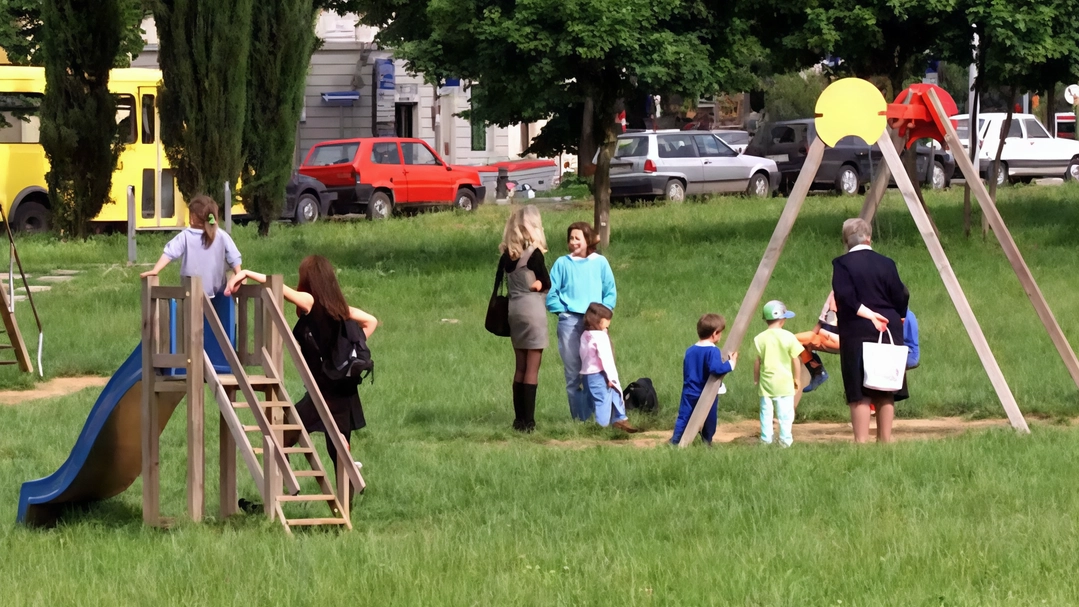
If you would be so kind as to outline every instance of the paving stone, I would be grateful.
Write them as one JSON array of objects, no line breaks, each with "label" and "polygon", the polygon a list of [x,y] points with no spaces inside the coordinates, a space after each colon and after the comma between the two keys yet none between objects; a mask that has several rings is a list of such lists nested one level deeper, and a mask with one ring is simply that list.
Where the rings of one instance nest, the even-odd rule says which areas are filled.
[{"label": "paving stone", "polygon": [[[6,281],[9,279],[9,275],[7,272],[3,272],[1,273],[0,274],[0,280]],[[15,278],[16,281],[20,280],[20,276],[16,273]],[[30,274],[26,274],[27,279],[32,277],[32,275]]]},{"label": "paving stone", "polygon": [[66,276],[73,276],[82,272],[78,270],[67,270],[59,269],[54,271],[51,273],[55,275]]},{"label": "paving stone", "polygon": [[[51,290],[52,286],[40,285],[30,285],[29,289],[31,293],[36,293]],[[23,287],[17,287],[16,290],[18,292],[24,292],[27,290]]]},{"label": "paving stone", "polygon": [[72,280],[75,277],[71,275],[59,275],[57,276],[42,276],[36,279],[37,281],[42,282],[50,282],[55,283],[64,282]]}]

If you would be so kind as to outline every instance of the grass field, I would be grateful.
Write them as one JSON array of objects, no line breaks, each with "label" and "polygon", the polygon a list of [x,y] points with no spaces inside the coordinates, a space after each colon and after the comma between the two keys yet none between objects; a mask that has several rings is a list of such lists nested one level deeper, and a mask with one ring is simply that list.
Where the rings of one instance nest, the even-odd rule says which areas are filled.
[{"label": "grass field", "polygon": [[[800,445],[787,451],[739,446],[682,450],[624,448],[614,433],[568,422],[557,352],[549,350],[541,374],[537,434],[522,438],[509,431],[510,345],[481,329],[506,207],[484,207],[472,215],[438,213],[387,222],[278,226],[270,238],[257,239],[252,226],[233,232],[249,268],[294,277],[304,254],[323,253],[337,265],[349,300],[383,321],[371,344],[379,368],[376,384],[361,389],[370,426],[353,441],[371,487],[355,504],[353,533],[305,533],[292,540],[254,516],[154,532],[140,525],[140,484],[49,532],[0,525],[0,602],[13,605],[312,604],[341,600],[361,604],[570,604],[920,605],[1073,604],[1079,599],[1077,509],[1075,430],[1042,422],[1028,438],[999,430],[945,441],[858,448],[848,445]],[[665,410],[659,417],[637,421],[650,428],[670,428],[680,389],[680,361],[701,312],[715,311],[732,320],[784,202],[725,198],[704,202],[614,210],[611,260],[620,293],[611,331],[623,378],[653,377]],[[138,268],[125,268],[125,239],[116,236],[69,244],[42,237],[19,241],[24,263],[35,276],[56,269],[83,270],[79,277],[37,297],[46,329],[46,375],[111,374],[139,339]],[[1058,423],[1075,416],[1077,393],[994,239],[961,236],[961,191],[928,196],[953,264],[1024,413]],[[911,377],[912,399],[899,408],[899,416],[1002,416],[1001,410],[910,218],[897,198],[888,198],[879,217],[874,248],[896,259],[922,326],[922,366]],[[999,207],[1072,344],[1079,338],[1079,300],[1075,296],[1079,186],[1007,188]],[[0,409],[0,521],[13,521],[20,482],[52,473],[66,456],[97,394],[91,389],[75,395]],[[799,313],[790,328],[809,329],[829,288],[831,258],[841,253],[838,225],[860,208],[859,200],[812,196],[807,202],[766,294]],[[163,504],[166,514],[182,514],[184,419],[177,415],[163,436]],[[843,420],[846,415],[838,377],[802,401],[798,419]],[[756,416],[751,373],[741,367],[720,405],[726,419]],[[591,216],[587,206],[543,209],[551,250],[548,263],[562,253],[565,225]],[[139,235],[140,262],[156,260],[167,235]],[[609,444],[569,450],[545,444],[551,439],[610,438]],[[207,511],[216,512],[216,464],[209,453]],[[3,387],[27,386],[32,381],[4,368]],[[300,393],[295,374],[289,373],[290,392]],[[169,268],[161,282],[175,282],[176,268]],[[251,498],[255,488],[244,478],[242,492]],[[33,323],[21,305],[21,326]]]}]

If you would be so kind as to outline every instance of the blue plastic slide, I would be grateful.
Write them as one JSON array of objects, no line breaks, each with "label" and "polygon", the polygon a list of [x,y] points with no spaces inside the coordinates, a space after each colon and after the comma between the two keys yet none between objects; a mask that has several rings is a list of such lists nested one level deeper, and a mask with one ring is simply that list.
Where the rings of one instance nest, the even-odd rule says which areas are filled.
[{"label": "blue plastic slide", "polygon": [[[52,525],[67,506],[88,503],[113,497],[128,488],[141,473],[141,401],[142,357],[140,344],[130,355],[108,382],[93,407],[69,457],[57,471],[48,477],[23,483],[20,493],[17,522],[33,525]],[[163,393],[159,397],[161,431],[184,394],[180,393]]]}]

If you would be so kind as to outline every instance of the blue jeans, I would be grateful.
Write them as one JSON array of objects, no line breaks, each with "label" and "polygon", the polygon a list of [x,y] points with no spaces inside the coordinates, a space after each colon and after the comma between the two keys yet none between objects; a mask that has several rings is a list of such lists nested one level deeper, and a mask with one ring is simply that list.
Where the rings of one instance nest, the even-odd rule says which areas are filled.
[{"label": "blue jeans", "polygon": [[576,420],[587,421],[591,416],[593,411],[590,400],[583,388],[583,381],[581,375],[580,342],[584,328],[583,315],[566,312],[558,314],[557,333],[559,354],[563,362],[567,396],[571,417]]},{"label": "blue jeans", "polygon": [[773,407],[778,418],[780,428],[779,437],[780,443],[784,446],[789,446],[793,443],[792,426],[795,415],[794,408],[794,395],[787,396],[769,397],[763,395],[760,399],[760,414],[761,432],[760,439],[762,443],[769,444],[773,443]]},{"label": "blue jeans", "polygon": [[[676,445],[680,443],[687,425],[700,395],[683,394],[681,400],[673,434],[670,442]],[[717,428],[717,415],[718,397],[711,406],[700,433],[703,440],[706,444],[711,444]]]},{"label": "blue jeans", "polygon": [[622,394],[615,388],[607,386],[607,379],[605,373],[594,373],[580,376],[583,378],[589,405],[595,413],[596,422],[603,427],[607,427],[613,422],[626,420],[627,417]]}]

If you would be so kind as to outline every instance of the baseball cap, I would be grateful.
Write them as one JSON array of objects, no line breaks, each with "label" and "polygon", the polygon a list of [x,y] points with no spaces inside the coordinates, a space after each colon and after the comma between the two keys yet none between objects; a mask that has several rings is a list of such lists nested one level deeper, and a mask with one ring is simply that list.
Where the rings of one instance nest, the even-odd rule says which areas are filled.
[{"label": "baseball cap", "polygon": [[777,300],[773,300],[766,303],[763,308],[763,320],[773,320],[794,318],[795,314],[787,309],[786,305],[781,301]]}]

